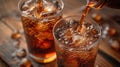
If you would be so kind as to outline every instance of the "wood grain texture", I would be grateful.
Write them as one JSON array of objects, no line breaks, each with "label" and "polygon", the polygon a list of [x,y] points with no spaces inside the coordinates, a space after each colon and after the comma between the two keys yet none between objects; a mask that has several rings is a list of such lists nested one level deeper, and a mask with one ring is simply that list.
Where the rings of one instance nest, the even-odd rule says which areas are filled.
[{"label": "wood grain texture", "polygon": [[96,66],[101,67],[113,67],[110,63],[105,60],[102,56],[98,55],[97,56],[97,60],[96,58],[97,62],[96,60]]},{"label": "wood grain texture", "polygon": [[114,58],[120,63],[120,56],[119,52],[116,51],[112,49],[109,45],[110,44],[104,43],[106,42],[101,42],[100,49],[106,53]]}]

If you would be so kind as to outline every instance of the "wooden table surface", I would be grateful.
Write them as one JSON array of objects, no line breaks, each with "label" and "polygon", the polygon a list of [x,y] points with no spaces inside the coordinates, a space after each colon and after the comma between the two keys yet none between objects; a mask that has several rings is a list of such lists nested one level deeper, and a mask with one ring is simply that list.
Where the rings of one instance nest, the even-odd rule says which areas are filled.
[{"label": "wooden table surface", "polygon": [[[16,62],[16,64],[12,64],[13,58],[12,60],[11,54],[15,49],[14,47],[15,41],[11,39],[12,32],[13,34],[16,30],[20,30],[22,32],[23,30],[20,18],[20,14],[17,7],[18,3],[18,0],[0,0],[0,59],[1,57],[0,62],[0,67],[18,67],[17,64]],[[104,41],[103,40],[100,44],[99,50],[96,61],[96,67],[120,67],[120,52],[118,51],[116,51],[110,47],[108,43]],[[80,8],[82,4],[83,6],[83,3],[81,4],[80,0],[63,0],[65,5],[63,13],[63,16],[73,15],[78,13],[79,15],[80,13]],[[120,16],[120,10],[105,8],[101,9],[103,10],[96,11],[94,12],[101,14],[103,17],[108,18],[111,16],[118,15]],[[48,64],[40,64],[34,63],[35,67],[56,67],[56,61],[52,62]],[[26,44],[24,36],[24,34],[21,35],[23,35],[21,41],[21,46],[26,48]],[[114,19],[111,21],[114,22]],[[120,26],[119,27],[120,29]]]}]

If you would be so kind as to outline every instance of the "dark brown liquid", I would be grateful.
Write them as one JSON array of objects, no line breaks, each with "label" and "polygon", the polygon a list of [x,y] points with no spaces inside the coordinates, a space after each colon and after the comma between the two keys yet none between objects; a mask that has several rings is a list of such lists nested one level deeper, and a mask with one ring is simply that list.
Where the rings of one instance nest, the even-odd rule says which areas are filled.
[{"label": "dark brown liquid", "polygon": [[[55,55],[56,55],[54,44],[54,41],[52,31],[54,25],[58,20],[62,18],[61,16],[62,14],[61,15],[48,19],[48,21],[43,21],[43,22],[38,19],[40,18],[31,17],[23,15],[22,17],[21,17],[25,33],[28,47],[28,49],[30,53],[31,54],[36,57],[41,58],[49,58]],[[42,5],[43,7],[42,2],[41,0],[38,0],[38,7],[36,7],[38,15],[43,11],[44,11]],[[46,17],[49,15],[45,15],[44,17]],[[33,15],[32,13],[31,15]],[[43,15],[42,17],[43,19]]]},{"label": "dark brown liquid", "polygon": [[94,67],[96,57],[98,48],[98,45],[94,46],[91,50],[81,51],[70,51],[64,48],[59,47],[58,45],[61,45],[59,43],[55,43],[57,44],[56,47],[57,51],[56,49],[57,56],[58,62],[57,60],[58,64],[58,67]]},{"label": "dark brown liquid", "polygon": [[82,14],[81,18],[79,24],[80,22],[79,28],[78,26],[77,31],[81,31],[82,27],[82,23],[83,24],[85,19],[89,12],[91,8],[94,4],[95,3],[90,2],[86,7]]},{"label": "dark brown liquid", "polygon": [[53,55],[55,55],[54,41],[52,33],[52,30],[53,26],[56,22],[57,21],[62,17],[60,17],[52,21],[44,23],[38,23],[38,21],[34,20],[34,19],[22,16],[22,20],[26,36],[26,38],[28,45],[29,52],[33,55],[37,57],[49,58],[50,57]]},{"label": "dark brown liquid", "polygon": [[80,20],[80,24],[83,24],[84,21],[86,16],[87,16],[88,13],[90,9],[90,8],[89,4],[88,7],[87,5],[84,11]]}]

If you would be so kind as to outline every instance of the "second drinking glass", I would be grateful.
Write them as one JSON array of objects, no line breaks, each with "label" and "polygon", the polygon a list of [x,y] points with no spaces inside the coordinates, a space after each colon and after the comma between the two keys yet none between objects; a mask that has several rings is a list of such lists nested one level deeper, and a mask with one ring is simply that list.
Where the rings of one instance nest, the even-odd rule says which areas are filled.
[{"label": "second drinking glass", "polygon": [[[58,67],[94,67],[94,65],[98,49],[98,45],[100,41],[101,37],[101,30],[98,24],[93,21],[92,19],[86,18],[82,25],[78,24],[80,23],[80,20],[81,16],[69,16],[71,17],[67,17],[60,20],[56,23],[53,29],[54,38],[55,40],[55,44],[57,56]],[[79,31],[77,30],[79,27]]]},{"label": "second drinking glass", "polygon": [[27,43],[29,54],[30,58],[31,57],[38,62],[43,63],[47,63],[52,61],[56,59],[56,54],[54,46],[54,41],[52,31],[54,25],[58,20],[62,18],[62,12],[64,5],[62,1],[63,0],[20,0],[19,4],[19,8],[21,12],[21,18],[25,33],[25,35]]}]

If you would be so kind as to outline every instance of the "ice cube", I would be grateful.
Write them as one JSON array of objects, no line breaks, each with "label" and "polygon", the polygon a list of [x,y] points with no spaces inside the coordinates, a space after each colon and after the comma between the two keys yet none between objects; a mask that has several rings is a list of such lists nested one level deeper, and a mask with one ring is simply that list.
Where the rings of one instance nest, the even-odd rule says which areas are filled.
[{"label": "ice cube", "polygon": [[34,16],[35,16],[36,8],[35,6],[30,6],[28,7],[27,8],[27,9],[21,12],[25,15]]},{"label": "ice cube", "polygon": [[54,12],[56,10],[56,6],[52,3],[47,1],[44,1],[43,5],[44,7],[44,11],[50,12]]},{"label": "ice cube", "polygon": [[74,32],[77,28],[79,24],[76,20],[71,19],[69,22],[69,27],[72,28],[72,29]]},{"label": "ice cube", "polygon": [[55,14],[55,12],[50,11],[46,12],[47,11],[41,13],[41,17],[46,17],[51,16]]},{"label": "ice cube", "polygon": [[76,33],[75,35],[75,32],[72,36],[73,40],[74,43],[76,40],[80,40],[84,37]]},{"label": "ice cube", "polygon": [[66,38],[68,40],[72,38],[72,34],[70,29],[68,29],[63,33],[65,33],[63,37],[65,39]]},{"label": "ice cube", "polygon": [[[55,15],[57,13],[53,10],[49,9],[46,11],[42,11],[41,13],[41,17],[46,17]],[[49,8],[49,7],[48,6],[48,8]]]},{"label": "ice cube", "polygon": [[35,29],[38,31],[45,31],[49,29],[49,24],[40,22],[35,26]]},{"label": "ice cube", "polygon": [[23,11],[25,11],[29,9],[29,6],[25,4],[21,7],[22,12]]},{"label": "ice cube", "polygon": [[31,8],[31,6],[32,8],[35,3],[34,4],[33,0],[29,0],[24,3],[23,4],[21,8],[22,11],[25,11]]},{"label": "ice cube", "polygon": [[53,3],[48,1],[44,1],[43,3],[43,7],[44,9],[41,14],[42,17],[51,16],[55,14],[59,11],[58,8],[59,7],[61,7],[57,4],[60,4],[56,1],[53,1]]},{"label": "ice cube", "polygon": [[79,39],[74,41],[74,45],[72,46],[77,47],[82,47],[80,46],[85,45],[86,41],[86,38],[84,37],[81,39]]},{"label": "ice cube", "polygon": [[54,5],[53,4],[49,4],[45,6],[44,5],[44,10],[50,12],[54,12],[56,9]]}]

